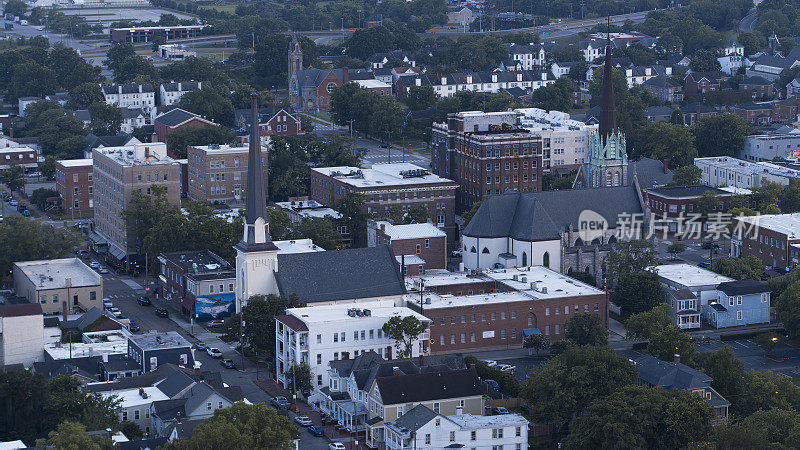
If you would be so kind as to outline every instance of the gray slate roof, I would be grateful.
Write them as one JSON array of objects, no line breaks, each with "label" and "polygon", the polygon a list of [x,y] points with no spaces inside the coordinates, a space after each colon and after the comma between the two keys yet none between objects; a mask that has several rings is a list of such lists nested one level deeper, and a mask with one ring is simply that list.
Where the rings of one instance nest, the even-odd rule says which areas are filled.
[{"label": "gray slate roof", "polygon": [[464,235],[474,237],[495,237],[510,236],[520,240],[534,241],[560,238],[560,231],[567,229],[571,225],[578,230],[578,217],[583,210],[592,210],[603,216],[611,228],[616,228],[619,213],[636,214],[644,212],[634,185],[595,189],[547,191],[527,193],[512,192],[487,197],[464,231]]},{"label": "gray slate roof", "polygon": [[758,294],[767,292],[771,292],[769,287],[766,283],[759,281],[747,279],[743,280],[738,280],[720,283],[716,288],[729,296],[741,295]]},{"label": "gray slate roof", "polygon": [[197,115],[179,108],[177,108],[170,111],[159,116],[155,120],[158,122],[170,127],[173,127],[181,124],[191,119],[197,117],[201,117]]},{"label": "gray slate roof", "polygon": [[301,302],[307,303],[398,295],[405,293],[405,287],[400,274],[399,266],[389,246],[349,249],[334,251],[287,254],[278,254],[278,267],[290,268],[290,270],[279,270],[276,276],[281,295],[297,294]]},{"label": "gray slate roof", "polygon": [[629,163],[629,172],[632,178],[634,175],[638,179],[640,188],[645,189],[666,185],[673,181],[674,173],[671,169],[664,170],[664,164],[660,161],[645,157],[637,161]]},{"label": "gray slate roof", "polygon": [[663,361],[656,358],[649,354],[645,354],[634,361],[637,369],[639,370],[639,378],[652,385],[666,388],[670,390],[698,389],[700,388],[709,387],[712,378],[705,374],[689,367],[681,363]]},{"label": "gray slate roof", "polygon": [[473,369],[464,369],[460,370],[431,372],[415,374],[380,377],[375,380],[380,391],[380,395],[384,405],[390,405],[446,399],[479,396],[483,393],[482,383]]},{"label": "gray slate roof", "polygon": [[172,398],[196,382],[194,380],[182,371],[176,371],[160,382],[155,386],[160,390],[168,397]]},{"label": "gray slate roof", "polygon": [[393,422],[394,426],[398,428],[405,428],[409,430],[409,432],[415,432],[422,427],[438,416],[435,412],[423,405],[419,404]]}]

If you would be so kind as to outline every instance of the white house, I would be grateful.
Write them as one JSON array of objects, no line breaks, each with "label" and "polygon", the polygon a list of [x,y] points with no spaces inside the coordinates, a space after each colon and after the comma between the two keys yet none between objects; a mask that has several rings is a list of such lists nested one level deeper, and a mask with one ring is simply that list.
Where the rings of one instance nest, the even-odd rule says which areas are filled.
[{"label": "white house", "polygon": [[142,109],[145,114],[149,117],[156,106],[154,88],[149,84],[143,84],[127,83],[102,87],[102,92],[106,103],[121,108],[125,108]]},{"label": "white house", "polygon": [[286,314],[276,317],[276,357],[277,381],[286,387],[290,384],[285,374],[294,364],[309,364],[317,387],[328,385],[328,362],[337,360],[352,358],[369,351],[373,351],[387,359],[392,359],[398,356],[397,342],[389,338],[383,333],[382,326],[393,317],[401,317],[413,316],[425,324],[426,330],[412,342],[411,356],[425,355],[429,353],[427,324],[431,321],[424,316],[404,306],[396,306],[391,300],[351,303],[287,309]]},{"label": "white house", "polygon": [[528,448],[528,421],[519,414],[507,414],[487,416],[469,414],[441,415],[420,404],[396,420],[385,425],[385,441],[387,450],[403,450],[415,448],[450,448],[493,449],[505,448],[519,450]]},{"label": "white house", "polygon": [[660,265],[656,267],[657,272],[665,292],[665,301],[671,306],[670,315],[673,319],[675,324],[682,329],[700,328],[701,307],[717,300],[717,285],[734,280],[694,265],[678,264]]},{"label": "white house", "polygon": [[543,44],[534,44],[524,45],[512,43],[508,44],[509,50],[509,54],[512,60],[513,61],[520,61],[523,70],[531,70],[535,67],[544,67],[546,54]]},{"label": "white house", "polygon": [[23,303],[19,304],[9,304],[0,306],[0,365],[23,364],[27,369],[35,362],[43,360],[44,354],[44,318],[41,306],[37,303]]},{"label": "white house", "polygon": [[121,131],[127,134],[131,134],[135,128],[139,128],[145,125],[147,120],[147,117],[141,108],[120,108],[123,119],[121,126]]},{"label": "white house", "polygon": [[160,86],[160,97],[159,97],[161,106],[168,106],[177,104],[185,93],[200,89],[202,88],[202,82],[196,81],[191,81],[187,82],[180,82],[162,83]]},{"label": "white house", "polygon": [[717,58],[722,68],[723,72],[729,75],[735,75],[739,68],[743,67],[745,58],[744,53],[744,46],[733,40],[729,40],[724,48],[720,52],[721,56]]}]

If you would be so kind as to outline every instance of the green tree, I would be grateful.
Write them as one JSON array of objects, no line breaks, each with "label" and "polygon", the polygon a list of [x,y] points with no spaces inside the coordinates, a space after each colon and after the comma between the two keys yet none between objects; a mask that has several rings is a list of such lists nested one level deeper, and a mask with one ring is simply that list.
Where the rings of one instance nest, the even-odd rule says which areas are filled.
[{"label": "green tree", "polygon": [[244,344],[253,351],[258,351],[260,355],[264,355],[269,359],[274,358],[275,346],[275,327],[263,325],[267,323],[274,323],[276,315],[284,314],[287,308],[303,306],[299,301],[296,295],[291,295],[287,297],[271,295],[266,296],[260,295],[250,297],[242,311],[244,323]]},{"label": "green tree", "polygon": [[276,208],[268,208],[267,213],[269,217],[269,228],[271,239],[274,241],[289,239],[288,238],[292,230],[292,222],[288,215],[284,210]]},{"label": "green tree", "polygon": [[25,184],[24,171],[22,167],[16,164],[15,164],[6,169],[0,171],[0,181],[8,187],[12,192],[17,191],[21,191]]},{"label": "green tree", "polygon": [[56,190],[48,188],[38,188],[34,190],[29,199],[31,203],[35,205],[41,211],[45,211],[47,204],[47,198],[58,197],[58,193]]},{"label": "green tree", "polygon": [[71,232],[58,229],[18,216],[7,216],[0,224],[0,248],[4,248],[0,255],[0,273],[9,273],[13,262],[19,261],[42,260],[66,257],[80,240]]},{"label": "green tree", "polygon": [[481,205],[482,205],[483,199],[473,203],[473,204],[469,210],[462,213],[461,216],[464,222],[464,226],[465,228],[477,212]]},{"label": "green tree", "polygon": [[503,392],[513,396],[518,396],[521,388],[520,382],[513,374],[502,371],[495,367],[490,367],[484,362],[471,355],[464,358],[464,362],[468,367],[474,364],[478,377],[483,380],[491,379],[496,381]]},{"label": "green tree", "polygon": [[533,349],[536,353],[536,355],[538,358],[540,350],[546,349],[550,346],[550,342],[548,338],[542,333],[532,334],[525,337],[523,341],[523,347],[529,349]]},{"label": "green tree", "polygon": [[689,132],[687,128],[681,125],[675,125],[668,123],[653,122],[646,125],[642,133],[648,136],[648,139],[639,141],[637,151],[645,156],[662,161],[668,161],[673,167],[688,166],[693,165],[694,159],[698,156],[694,144],[693,136]]},{"label": "green tree", "polygon": [[693,72],[702,72],[721,71],[721,66],[714,52],[707,50],[699,50],[692,56],[689,67]]},{"label": "green tree", "polygon": [[12,14],[12,15],[21,17],[24,16],[27,11],[27,4],[21,0],[8,0],[3,7],[3,11],[7,14]]},{"label": "green tree", "polygon": [[720,199],[710,190],[704,192],[698,199],[696,205],[696,210],[701,214],[707,216],[715,212],[721,207],[722,203]]},{"label": "green tree", "polygon": [[104,102],[94,102],[88,107],[91,118],[90,128],[95,135],[102,136],[112,136],[119,133],[123,119],[121,110],[114,105],[110,105]]},{"label": "green tree", "polygon": [[661,389],[642,386],[626,386],[608,397],[595,400],[589,407],[587,413],[575,419],[572,432],[564,441],[564,448],[686,448],[689,443],[710,439],[712,431],[711,420],[713,416],[712,410],[702,397],[684,390],[669,392]]},{"label": "green tree", "polygon": [[317,245],[326,250],[335,250],[339,245],[342,239],[342,235],[338,232],[334,223],[328,216],[324,218],[305,218],[298,224],[294,228],[290,235],[291,239],[300,239],[309,238]]},{"label": "green tree", "polygon": [[421,205],[415,205],[410,208],[405,214],[403,219],[403,223],[407,224],[420,223],[425,223],[429,220],[428,212],[427,208]]},{"label": "green tree", "polygon": [[7,94],[6,98],[10,101],[15,102],[22,97],[41,97],[55,93],[59,86],[56,74],[52,69],[34,61],[27,61],[13,65],[11,76],[7,82]]},{"label": "green tree", "polygon": [[687,186],[699,184],[700,179],[702,175],[702,170],[693,165],[686,165],[688,166],[679,167],[675,169],[672,183],[677,186]]},{"label": "green tree", "polygon": [[664,303],[656,306],[650,310],[631,315],[625,322],[626,334],[626,339],[645,340],[649,339],[655,334],[661,332],[672,325],[672,321],[668,315],[670,309],[669,305]]},{"label": "green tree", "polygon": [[220,125],[199,125],[195,126],[186,126],[178,128],[171,132],[167,138],[167,142],[169,153],[177,158],[186,158],[187,146],[200,146],[216,144],[224,144],[231,143],[235,137],[232,131],[227,127]]},{"label": "green tree", "polygon": [[702,119],[690,129],[695,136],[695,146],[700,157],[723,156],[733,156],[737,150],[742,148],[746,137],[751,131],[751,126],[745,119],[734,114],[728,113],[706,117]]},{"label": "green tree", "polygon": [[683,363],[690,361],[696,349],[696,345],[691,336],[685,333],[675,325],[671,325],[663,330],[653,333],[650,337],[647,348],[647,352],[659,359],[666,361],[672,361],[676,354],[680,356]]},{"label": "green tree", "polygon": [[768,332],[766,333],[762,333],[757,336],[755,340],[760,347],[765,350],[768,357],[774,348],[780,340],[780,336],[776,333],[772,332]]},{"label": "green tree", "polygon": [[788,186],[784,189],[780,204],[780,208],[783,213],[791,213],[800,212],[800,182],[791,180]]},{"label": "green tree", "polygon": [[228,408],[217,409],[212,417],[196,427],[190,440],[182,439],[166,444],[164,448],[168,450],[201,450],[205,449],[256,448],[283,450],[289,450],[294,448],[293,440],[299,437],[299,432],[287,417],[278,415],[277,410],[268,406],[264,402],[250,405],[239,402]]},{"label": "green tree", "polygon": [[55,166],[56,158],[51,155],[47,155],[44,160],[39,166],[39,170],[42,176],[49,180],[53,180],[55,176]]},{"label": "green tree", "polygon": [[751,370],[746,372],[742,381],[741,397],[731,401],[742,416],[748,416],[759,410],[774,408],[789,410],[797,408],[797,400],[800,395],[800,388],[789,377],[769,371],[761,372]]},{"label": "green tree", "polygon": [[94,103],[104,101],[100,87],[98,83],[87,82],[74,87],[69,91],[70,95],[70,99],[67,104],[67,107],[74,110],[87,109]]},{"label": "green tree", "polygon": [[408,358],[412,356],[413,346],[414,342],[425,330],[425,326],[420,320],[413,316],[399,317],[401,316],[394,316],[387,321],[382,327],[384,334],[395,342],[395,347],[398,351],[397,358]]},{"label": "green tree", "polygon": [[118,426],[119,431],[123,433],[130,440],[143,438],[144,435],[139,425],[134,422],[128,421],[122,421]]},{"label": "green tree", "polygon": [[424,110],[433,107],[437,100],[437,96],[432,87],[430,86],[411,86],[406,94],[404,100],[409,109],[413,111]]},{"label": "green tree", "polygon": [[718,448],[797,448],[800,443],[800,413],[792,410],[772,408],[765,410],[759,410],[742,420],[736,421],[719,430],[716,441]]},{"label": "green tree", "polygon": [[311,369],[308,364],[303,363],[301,364],[293,364],[284,374],[289,384],[288,389],[293,392],[297,391],[304,397],[308,397],[314,389],[313,376]]},{"label": "green tree", "polygon": [[614,245],[606,257],[605,262],[609,279],[618,281],[619,279],[629,275],[647,271],[658,264],[658,254],[653,244],[645,240],[632,240],[628,241],[620,241]]},{"label": "green tree", "polygon": [[694,357],[694,362],[698,369],[713,379],[711,386],[724,397],[733,400],[737,398],[741,395],[742,383],[744,376],[744,363],[739,359],[727,345],[720,350],[715,352],[708,352],[696,353]]},{"label": "green tree", "polygon": [[353,191],[351,191],[346,194],[335,201],[333,207],[337,211],[343,216],[339,220],[341,225],[346,226],[350,233],[353,244],[356,247],[363,246],[366,236],[366,215],[363,211],[364,199],[363,195]]},{"label": "green tree", "polygon": [[586,81],[586,75],[589,69],[590,69],[589,64],[584,61],[580,61],[571,67],[568,76],[569,78],[575,81]]},{"label": "green tree", "polygon": [[762,211],[763,214],[769,205],[777,205],[780,201],[783,192],[784,186],[777,182],[767,180],[763,180],[759,186],[753,188],[751,197],[754,201],[758,210]]},{"label": "green tree", "polygon": [[681,253],[685,251],[688,246],[686,244],[679,242],[675,242],[673,243],[667,247],[667,253],[671,254],[673,259],[677,259],[677,256]]},{"label": "green tree", "polygon": [[739,280],[746,279],[758,280],[763,272],[763,263],[756,255],[748,255],[747,257],[730,259],[724,258],[715,259],[712,269],[715,272],[728,277]]},{"label": "green tree", "polygon": [[59,424],[57,431],[50,431],[48,439],[40,439],[36,441],[37,448],[52,448],[70,450],[74,449],[99,450],[110,450],[114,448],[111,440],[103,436],[93,436],[86,434],[88,428],[79,422],[73,422],[67,421]]},{"label": "green tree", "polygon": [[623,316],[627,317],[631,315],[650,310],[663,302],[664,296],[657,274],[652,272],[636,272],[617,279],[617,284],[612,293],[610,300],[621,308]]},{"label": "green tree", "polygon": [[213,87],[204,85],[201,89],[189,92],[182,96],[179,104],[181,108],[199,115],[207,119],[226,126],[232,126],[234,118],[234,107],[229,98],[223,95],[220,91]]},{"label": "green tree", "polygon": [[598,313],[579,313],[572,316],[565,324],[565,333],[564,337],[573,341],[579,346],[589,345],[596,346],[604,346],[608,345],[608,333],[602,319]]},{"label": "green tree", "polygon": [[634,383],[637,371],[627,359],[619,357],[607,347],[585,346],[570,348],[550,360],[542,366],[533,370],[523,386],[522,397],[531,408],[535,417],[544,422],[553,422],[556,430],[562,432],[567,431],[570,420],[577,414],[585,409],[595,400],[604,398],[621,387]]},{"label": "green tree", "polygon": [[566,112],[570,110],[573,104],[573,95],[575,88],[571,79],[567,77],[560,77],[556,82],[550,85],[534,90],[531,96],[531,101],[538,107],[550,111],[562,111]]}]

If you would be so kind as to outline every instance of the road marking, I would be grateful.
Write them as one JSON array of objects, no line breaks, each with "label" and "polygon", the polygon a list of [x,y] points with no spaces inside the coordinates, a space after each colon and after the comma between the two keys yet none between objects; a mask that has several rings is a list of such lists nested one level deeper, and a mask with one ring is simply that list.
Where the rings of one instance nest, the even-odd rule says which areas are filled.
[{"label": "road marking", "polygon": [[132,280],[124,279],[120,280],[132,289],[135,290],[143,290],[144,288],[139,284]]}]

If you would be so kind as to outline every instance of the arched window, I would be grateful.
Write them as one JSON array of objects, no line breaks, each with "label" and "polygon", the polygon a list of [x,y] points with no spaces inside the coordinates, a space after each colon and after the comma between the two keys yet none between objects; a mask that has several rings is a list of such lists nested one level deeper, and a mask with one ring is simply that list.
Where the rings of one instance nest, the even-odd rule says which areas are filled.
[{"label": "arched window", "polygon": [[467,250],[467,248],[465,244],[463,250],[465,253]]},{"label": "arched window", "polygon": [[522,266],[527,266],[527,253],[525,252],[523,252],[522,257]]},{"label": "arched window", "polygon": [[490,253],[487,247],[485,247],[482,252],[484,254],[488,254]]},{"label": "arched window", "polygon": [[614,186],[620,186],[620,172],[618,171],[614,173]]},{"label": "arched window", "polygon": [[568,275],[570,275],[574,272],[573,271],[572,267],[569,267],[568,270]]},{"label": "arched window", "polygon": [[606,186],[612,186],[612,173],[610,172],[609,171],[606,175]]},{"label": "arched window", "polygon": [[545,252],[543,255],[543,266],[549,268],[550,266],[550,257],[549,252]]},{"label": "arched window", "polygon": [[326,89],[329,94],[333,92],[333,90],[338,86],[334,83],[328,83],[326,87]]},{"label": "arched window", "polygon": [[472,253],[476,253],[476,248],[473,246],[470,251]]},{"label": "arched window", "polygon": [[581,238],[577,238],[574,245],[577,246],[583,246],[584,244],[583,240]]}]

